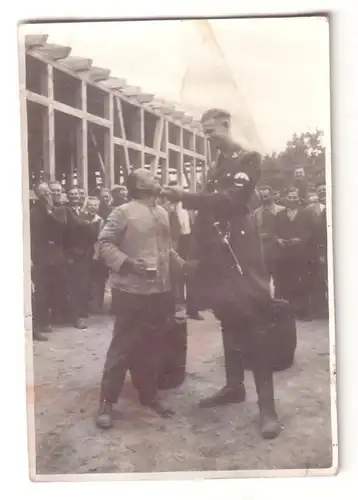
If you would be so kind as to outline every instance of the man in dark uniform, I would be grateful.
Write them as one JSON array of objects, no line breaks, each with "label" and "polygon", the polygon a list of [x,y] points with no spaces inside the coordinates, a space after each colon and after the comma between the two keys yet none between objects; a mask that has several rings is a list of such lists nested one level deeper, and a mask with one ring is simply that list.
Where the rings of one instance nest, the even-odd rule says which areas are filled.
[{"label": "man in dark uniform", "polygon": [[226,385],[217,394],[200,402],[201,407],[211,407],[245,400],[243,349],[250,353],[258,398],[261,432],[264,438],[274,438],[279,434],[280,428],[275,409],[273,381],[273,375],[268,356],[269,347],[268,326],[271,310],[271,300],[268,274],[264,266],[260,240],[249,206],[250,200],[260,175],[260,154],[244,151],[239,145],[234,143],[230,136],[230,116],[228,112],[218,109],[211,109],[203,114],[201,122],[204,133],[218,152],[217,162],[208,174],[208,182],[201,193],[188,193],[177,187],[164,187],[163,194],[172,201],[182,201],[185,209],[198,211],[193,231],[193,242],[192,255],[186,266],[186,271],[195,281],[196,293],[201,302],[201,309],[212,309],[221,323],[224,348],[226,375]]}]

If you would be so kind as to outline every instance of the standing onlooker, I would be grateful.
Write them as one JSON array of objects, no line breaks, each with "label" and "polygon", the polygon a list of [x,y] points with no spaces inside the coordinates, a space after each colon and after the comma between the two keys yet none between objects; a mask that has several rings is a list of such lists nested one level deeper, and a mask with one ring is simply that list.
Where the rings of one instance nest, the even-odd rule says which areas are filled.
[{"label": "standing onlooker", "polygon": [[259,193],[261,202],[261,206],[254,211],[254,219],[260,235],[262,243],[265,262],[267,270],[273,282],[276,296],[280,296],[279,287],[279,281],[277,278],[277,273],[279,254],[279,250],[276,239],[276,215],[285,208],[275,203],[271,186],[265,185],[259,188]]},{"label": "standing onlooker", "polygon": [[324,181],[316,184],[317,200],[306,207],[306,212],[311,224],[311,229],[307,243],[307,250],[309,257],[309,266],[307,278],[307,292],[310,297],[310,305],[312,314],[319,317],[323,316],[327,316],[328,311],[327,292],[327,271],[326,267],[327,261],[327,237],[326,233],[327,229],[326,212],[326,187]]},{"label": "standing onlooker", "polygon": [[116,207],[120,206],[128,201],[128,192],[126,187],[121,185],[114,185],[111,190],[112,202],[112,207]]},{"label": "standing onlooker", "polygon": [[310,319],[309,316],[307,291],[305,285],[308,266],[308,258],[306,248],[306,244],[310,228],[308,219],[304,211],[300,206],[300,201],[298,189],[293,186],[288,193],[286,203],[286,208],[277,213],[275,221],[276,223],[276,235],[277,241],[280,251],[277,269],[276,278],[278,285],[279,296],[289,301],[295,314],[299,319],[306,320]]},{"label": "standing onlooker", "polygon": [[98,215],[104,220],[102,221],[106,221],[113,208],[111,205],[111,197],[110,190],[106,188],[102,188],[100,192],[100,202],[99,206]]},{"label": "standing onlooker", "polygon": [[294,185],[298,190],[300,205],[301,207],[305,207],[307,205],[308,191],[308,185],[306,177],[305,170],[303,167],[299,167],[295,169],[294,174]]},{"label": "standing onlooker", "polygon": [[94,197],[88,197],[84,206],[84,218],[90,222],[89,233],[89,238],[88,242],[89,246],[89,250],[88,254],[90,258],[88,296],[88,302],[86,310],[96,313],[100,312],[102,310],[103,306],[105,287],[107,277],[103,272],[104,261],[98,259],[98,251],[96,243],[100,232],[104,224],[103,219],[98,214],[99,206],[100,202],[98,198]]},{"label": "standing onlooker", "polygon": [[71,320],[74,327],[80,329],[85,329],[86,326],[82,318],[87,316],[86,305],[88,280],[89,276],[89,269],[91,257],[90,242],[91,238],[90,227],[90,223],[81,216],[79,190],[77,186],[73,186],[68,191],[69,204],[67,208],[67,218],[66,231],[65,250],[70,299],[70,310]]},{"label": "standing onlooker", "polygon": [[81,210],[83,210],[85,203],[87,194],[85,188],[81,187],[78,187],[79,195],[79,201],[78,203]]}]

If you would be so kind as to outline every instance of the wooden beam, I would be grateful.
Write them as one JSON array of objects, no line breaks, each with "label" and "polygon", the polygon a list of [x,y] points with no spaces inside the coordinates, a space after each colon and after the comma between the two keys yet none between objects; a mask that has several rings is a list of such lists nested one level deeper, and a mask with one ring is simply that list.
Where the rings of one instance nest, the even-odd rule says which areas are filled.
[{"label": "wooden beam", "polygon": [[162,141],[163,137],[165,121],[164,117],[161,117],[157,122],[156,124],[153,147],[155,151],[155,156],[152,162],[151,169],[153,174],[156,175],[159,159]]},{"label": "wooden beam", "polygon": [[67,58],[70,54],[72,49],[68,46],[66,46],[55,44],[47,44],[47,43],[42,46],[35,49],[37,51],[44,55],[49,59],[56,61],[58,60]]},{"label": "wooden beam", "polygon": [[101,82],[101,83],[110,89],[120,89],[127,86],[127,82],[125,79],[113,77],[111,78],[109,78]]},{"label": "wooden beam", "polygon": [[125,169],[125,177],[129,175],[130,171],[130,161],[129,156],[128,147],[126,139],[126,133],[125,129],[123,116],[121,99],[118,97],[116,97],[117,108],[117,112],[121,130],[121,134],[124,141],[123,144],[124,150],[125,164],[126,162]]},{"label": "wooden beam", "polygon": [[187,124],[189,124],[193,122],[193,117],[186,115],[184,115],[181,119],[182,123]]},{"label": "wooden beam", "polygon": [[183,141],[183,130],[184,129],[180,128],[180,137],[179,141],[180,147],[180,152],[178,168],[178,177],[179,185],[183,187],[184,175],[184,160]]},{"label": "wooden beam", "polygon": [[121,92],[125,95],[129,97],[132,97],[137,96],[141,94],[141,90],[140,87],[133,86],[129,86],[121,89]]},{"label": "wooden beam", "polygon": [[92,59],[80,57],[73,56],[69,56],[61,61],[61,64],[63,64],[74,71],[78,72],[87,71],[91,69],[93,61]]},{"label": "wooden beam", "polygon": [[145,117],[144,108],[142,107],[141,106],[139,115],[140,125],[140,142],[143,149],[141,153],[141,167],[144,168],[145,164]]},{"label": "wooden beam", "polygon": [[89,121],[103,127],[110,127],[110,120],[104,118],[98,117],[80,109],[74,108],[63,103],[56,101],[52,101],[46,96],[40,95],[28,90],[27,89],[26,94],[27,99],[32,101],[49,107],[52,103],[55,110],[59,111],[78,118],[83,119],[85,118]]},{"label": "wooden beam", "polygon": [[[146,153],[151,155],[155,155],[156,151],[154,149],[147,146],[142,146],[141,144],[135,143],[131,141],[125,140],[122,138],[114,137],[113,140],[114,144],[123,146],[126,145],[128,149],[129,148],[137,151]],[[160,151],[159,154],[160,157],[165,157],[165,152]]]},{"label": "wooden beam", "polygon": [[93,81],[95,82],[99,82],[108,79],[112,70],[104,68],[96,67],[92,67],[90,71],[88,73],[88,78]]},{"label": "wooden beam", "polygon": [[136,96],[136,100],[140,103],[143,104],[151,102],[153,100],[154,96],[153,94],[146,94],[142,93],[144,94],[138,94],[140,95]]},{"label": "wooden beam", "polygon": [[46,42],[48,38],[48,34],[29,34],[25,36],[25,46],[28,50],[29,49],[36,47],[43,46]]}]

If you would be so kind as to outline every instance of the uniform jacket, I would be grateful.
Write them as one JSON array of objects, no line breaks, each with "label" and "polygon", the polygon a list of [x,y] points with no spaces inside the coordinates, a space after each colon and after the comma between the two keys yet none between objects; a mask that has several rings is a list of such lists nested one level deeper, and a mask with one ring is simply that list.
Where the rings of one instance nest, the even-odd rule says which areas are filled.
[{"label": "uniform jacket", "polygon": [[[250,201],[260,174],[260,158],[259,154],[244,151],[239,145],[235,145],[229,154],[221,152],[215,166],[210,170],[207,183],[201,193],[185,193],[183,200],[183,207],[189,210],[197,210],[197,215],[193,229],[193,244],[190,251],[190,259],[195,262],[192,281],[197,293],[197,299],[202,309],[210,308],[215,309],[232,305],[239,314],[254,313],[259,305],[266,304],[270,301],[269,280],[263,261],[263,256],[260,238],[250,208]],[[217,228],[228,237],[231,247],[241,266],[244,275],[239,274],[234,259],[218,234]]]},{"label": "uniform jacket", "polygon": [[[110,281],[112,287],[129,293],[146,294],[167,292],[171,290],[170,273],[170,264],[173,259],[178,265],[182,262],[172,248],[168,212],[160,205],[150,206],[141,200],[133,200],[114,209],[110,215],[99,236],[99,253],[111,270]],[[133,273],[123,273],[120,268],[127,258],[136,259],[140,258],[147,262],[148,266],[157,269],[155,280]]]}]

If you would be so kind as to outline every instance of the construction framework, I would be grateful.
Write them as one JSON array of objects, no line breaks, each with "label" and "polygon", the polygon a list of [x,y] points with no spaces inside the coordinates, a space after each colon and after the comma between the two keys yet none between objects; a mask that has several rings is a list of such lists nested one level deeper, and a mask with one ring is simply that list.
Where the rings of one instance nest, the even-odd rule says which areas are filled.
[{"label": "construction framework", "polygon": [[26,89],[27,137],[29,176],[30,184],[43,180],[60,180],[64,185],[79,184],[89,192],[97,187],[123,183],[131,169],[146,167],[160,177],[164,184],[173,179],[186,188],[195,192],[199,178],[204,182],[207,170],[208,144],[200,130],[200,123],[172,104],[147,93],[142,92],[140,88],[128,84],[124,78],[110,77],[110,70],[94,66],[91,59],[70,55],[71,47],[47,43],[48,35],[27,35],[25,39],[26,55]]}]

